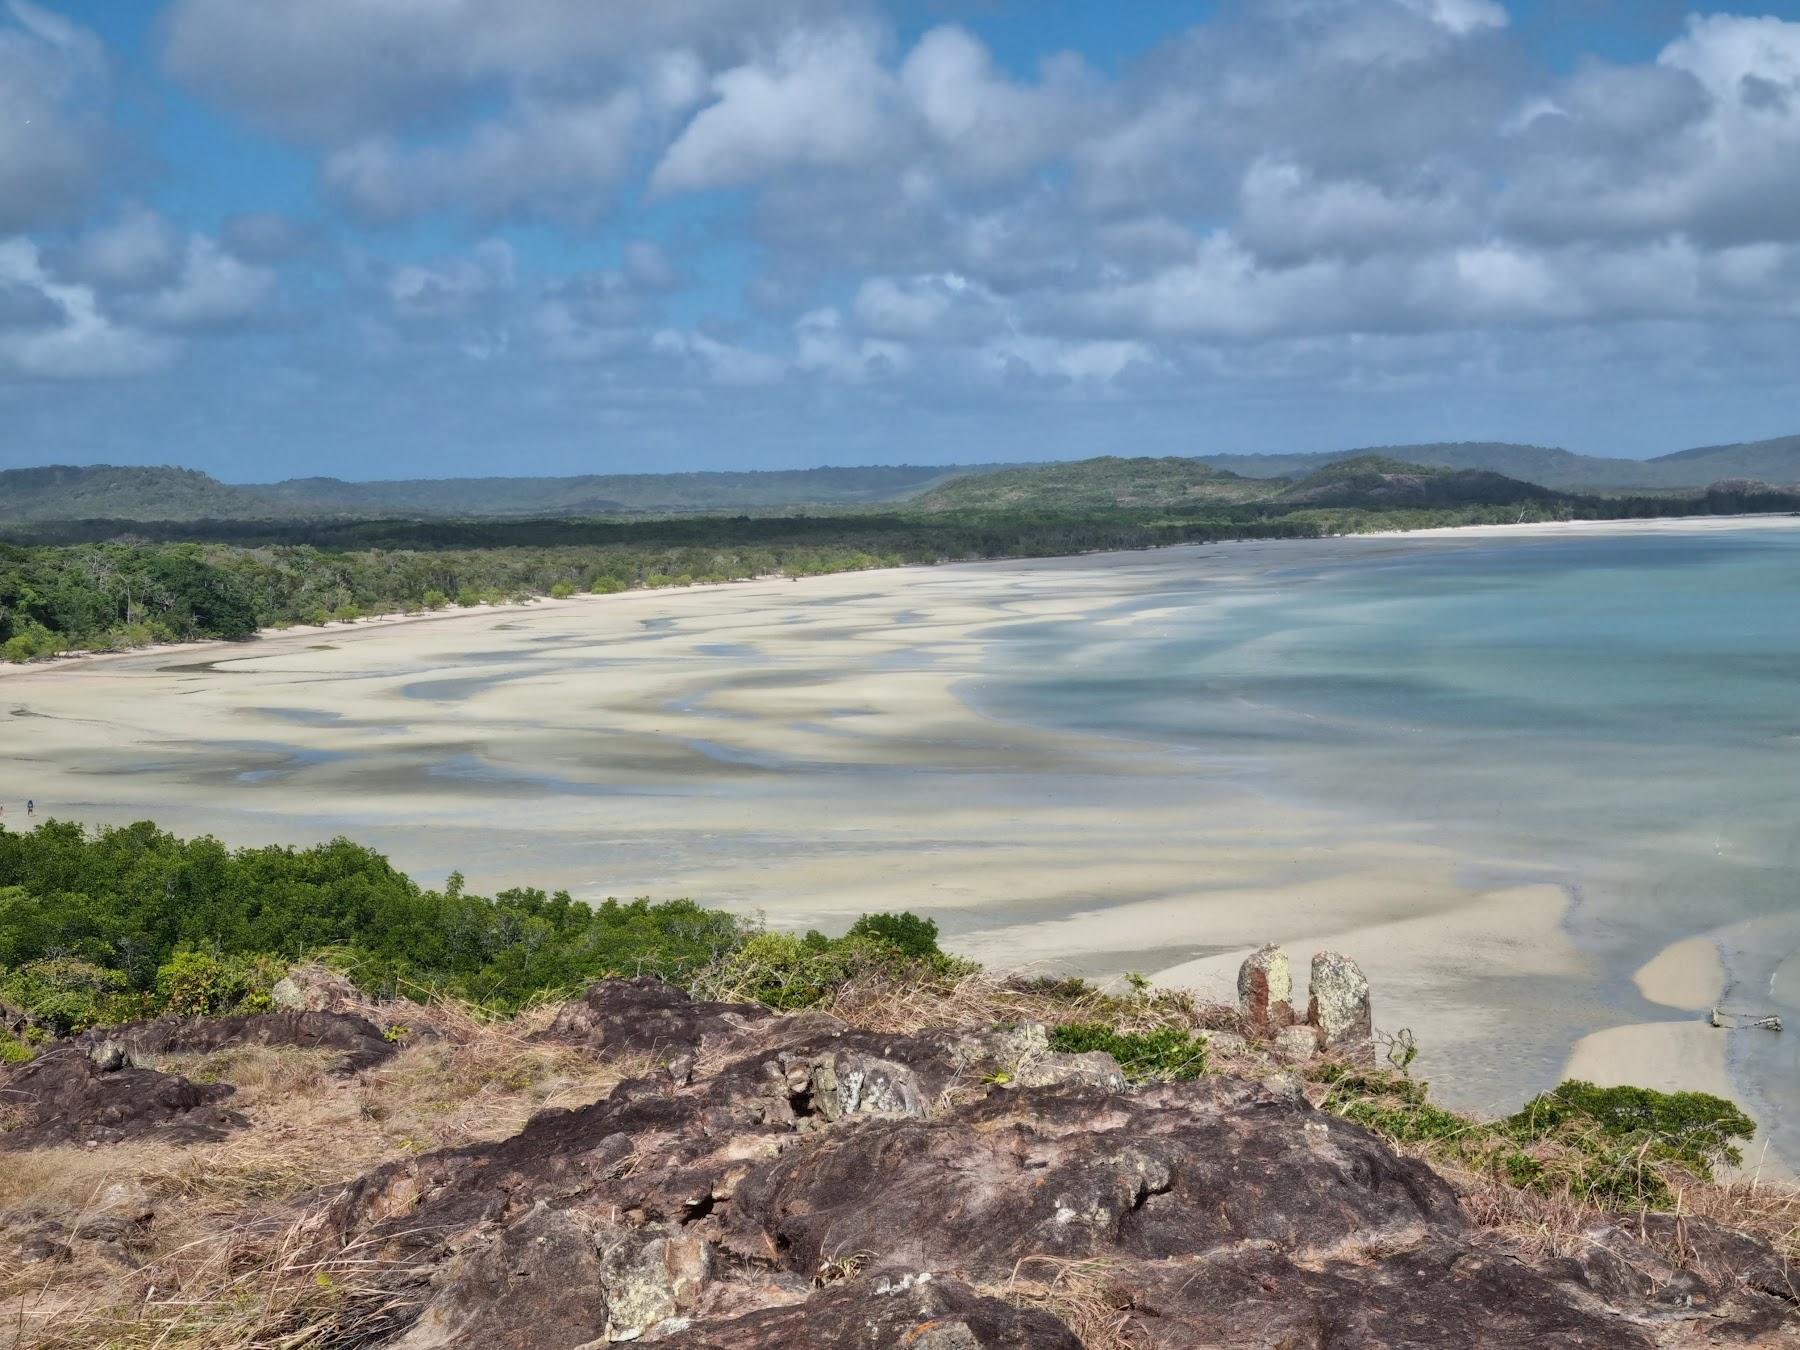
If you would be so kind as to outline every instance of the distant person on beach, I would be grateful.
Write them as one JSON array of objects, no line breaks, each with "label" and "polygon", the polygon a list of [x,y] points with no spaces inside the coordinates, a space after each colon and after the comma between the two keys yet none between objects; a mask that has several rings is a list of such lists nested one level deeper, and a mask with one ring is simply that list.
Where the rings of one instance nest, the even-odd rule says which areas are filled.
[{"label": "distant person on beach", "polygon": [[34,814],[35,808],[35,803],[33,799],[28,799],[27,804],[27,815],[30,816]]}]

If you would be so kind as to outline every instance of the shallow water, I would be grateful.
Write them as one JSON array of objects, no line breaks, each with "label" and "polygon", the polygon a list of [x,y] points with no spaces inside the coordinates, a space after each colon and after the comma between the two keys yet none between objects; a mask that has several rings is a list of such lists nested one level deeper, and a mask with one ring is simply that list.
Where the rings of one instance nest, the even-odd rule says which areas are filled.
[{"label": "shallow water", "polygon": [[971,693],[988,714],[1177,746],[1226,765],[1265,794],[1322,802],[1469,852],[1536,860],[1576,896],[1568,927],[1610,983],[1602,998],[1648,1019],[1672,1015],[1638,1000],[1628,976],[1676,937],[1705,933],[1720,945],[1729,969],[1728,1006],[1783,1014],[1789,1033],[1732,1036],[1733,1070],[1786,1157],[1799,1157],[1800,951],[1800,531],[1750,530],[1726,533],[1450,541],[1271,571],[1228,592],[1172,574],[1105,613],[1076,621],[990,629],[993,675]]}]

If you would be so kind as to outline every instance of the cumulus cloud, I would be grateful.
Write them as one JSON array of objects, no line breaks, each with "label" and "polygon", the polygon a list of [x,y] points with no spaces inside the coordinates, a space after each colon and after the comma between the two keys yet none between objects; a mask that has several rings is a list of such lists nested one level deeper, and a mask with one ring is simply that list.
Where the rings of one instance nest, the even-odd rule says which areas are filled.
[{"label": "cumulus cloud", "polygon": [[93,287],[59,281],[46,268],[38,247],[28,239],[14,238],[0,241],[0,294],[11,296],[12,324],[0,325],[0,366],[24,375],[49,378],[111,377],[144,374],[162,367],[176,354],[176,344],[108,318]]},{"label": "cumulus cloud", "polygon": [[386,279],[386,291],[393,316],[404,321],[437,321],[465,319],[487,313],[498,298],[515,288],[516,256],[512,247],[501,239],[480,242],[468,254],[428,264],[405,264],[394,268]]},{"label": "cumulus cloud", "polygon": [[196,234],[187,241],[179,272],[172,280],[150,293],[130,300],[128,310],[148,324],[175,329],[224,328],[246,321],[260,309],[276,287],[276,274],[269,268],[241,260],[220,247],[216,242]]},{"label": "cumulus cloud", "polygon": [[627,165],[641,106],[635,93],[627,91],[594,102],[548,103],[526,101],[497,119],[479,124],[461,143],[412,148],[389,139],[364,140],[331,154],[324,166],[326,185],[361,215],[376,220],[394,220],[441,211],[463,211],[487,219],[522,212],[582,221],[591,219]]},{"label": "cumulus cloud", "polygon": [[716,100],[697,114],[667,151],[651,176],[651,190],[664,193],[730,185],[798,169],[846,169],[867,163],[900,133],[893,112],[896,93],[894,78],[878,61],[876,36],[863,25],[791,33],[769,57],[727,69],[711,82]]},{"label": "cumulus cloud", "polygon": [[926,33],[905,59],[898,75],[913,110],[954,171],[985,177],[1017,173],[1056,156],[1075,132],[1092,94],[1092,82],[1079,58],[1065,55],[1049,64],[1042,85],[1027,86],[1000,75],[986,46],[962,28],[947,25]]},{"label": "cumulus cloud", "polygon": [[179,231],[162,215],[138,204],[126,208],[115,218],[87,229],[78,237],[64,264],[64,270],[78,279],[106,287],[136,289],[170,279],[181,262],[182,243]]},{"label": "cumulus cloud", "polygon": [[98,40],[87,30],[27,0],[8,0],[0,6],[0,230],[29,228],[64,217],[85,198],[100,167],[107,135],[101,107],[108,80],[107,56]]},{"label": "cumulus cloud", "polygon": [[[1677,351],[1769,377],[1800,308],[1800,23],[1720,12],[1672,20],[1656,59],[1548,62],[1500,0],[1225,0],[1119,65],[983,42],[980,10],[920,31],[887,0],[168,0],[156,38],[163,69],[218,111],[274,135],[316,169],[319,199],[281,215],[248,198],[215,229],[129,203],[72,217],[106,147],[107,56],[90,34],[22,0],[0,0],[0,106],[44,119],[45,139],[28,143],[0,118],[0,229],[34,231],[0,275],[0,368],[109,375],[230,349],[204,333],[257,319],[285,295],[312,344],[288,348],[293,364],[380,353],[383,391],[416,373],[449,408],[484,380],[601,418],[655,408],[754,409],[791,428],[798,408],[1006,408],[1008,425],[1075,434],[1078,406],[1151,391],[1145,406],[1191,407],[1241,389],[1363,396],[1494,381],[1519,369],[1553,385],[1586,344],[1606,371],[1678,370]],[[839,429],[865,443],[890,421],[847,414]],[[1065,410],[1046,424],[1029,421],[1037,399]]]},{"label": "cumulus cloud", "polygon": [[674,93],[692,82],[693,58],[678,55],[689,48],[704,52],[735,50],[747,32],[778,31],[810,13],[837,8],[823,0],[433,0],[307,0],[172,0],[164,26],[162,57],[166,70],[203,94],[273,130],[327,144],[342,144],[439,116],[461,96],[495,86],[535,91],[617,80],[621,66],[659,52],[658,84]]}]

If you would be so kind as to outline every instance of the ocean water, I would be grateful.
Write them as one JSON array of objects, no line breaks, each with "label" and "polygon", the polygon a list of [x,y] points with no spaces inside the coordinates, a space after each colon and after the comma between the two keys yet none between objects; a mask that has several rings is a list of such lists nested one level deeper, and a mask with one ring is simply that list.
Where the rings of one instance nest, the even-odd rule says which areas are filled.
[{"label": "ocean water", "polygon": [[1568,928],[1606,984],[1602,1001],[1657,1021],[1682,1015],[1641,1000],[1629,975],[1674,939],[1701,934],[1716,942],[1728,968],[1727,1006],[1783,1015],[1787,1033],[1735,1032],[1729,1042],[1734,1079],[1784,1157],[1800,1157],[1800,537],[1800,530],[1746,528],[1720,532],[1508,537],[1360,546],[1223,585],[1170,570],[1109,609],[1075,621],[990,629],[993,676],[981,682],[978,705],[993,715],[1120,736],[1202,755],[1259,791],[1415,826],[1420,838],[1520,861],[1573,896]]}]

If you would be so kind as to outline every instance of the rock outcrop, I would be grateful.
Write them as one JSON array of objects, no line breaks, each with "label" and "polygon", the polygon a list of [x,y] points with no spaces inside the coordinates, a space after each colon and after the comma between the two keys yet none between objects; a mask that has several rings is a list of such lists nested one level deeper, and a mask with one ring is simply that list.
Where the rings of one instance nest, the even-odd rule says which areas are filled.
[{"label": "rock outcrop", "polygon": [[1275,1046],[1288,1059],[1304,1059],[1321,1050],[1358,1058],[1372,1054],[1374,1033],[1370,984],[1354,960],[1334,952],[1319,952],[1312,959],[1305,1021],[1296,1024],[1292,1007],[1292,985],[1288,957],[1278,945],[1268,944],[1251,954],[1241,965],[1237,979],[1238,1012],[1250,1029]]},{"label": "rock outcrop", "polygon": [[63,1042],[24,1064],[0,1071],[0,1115],[9,1127],[0,1130],[0,1151],[59,1145],[110,1144],[151,1137],[176,1144],[218,1140],[245,1122],[242,1116],[221,1106],[235,1091],[230,1084],[204,1084],[132,1064],[117,1042],[101,1042],[97,1047]]},{"label": "rock outcrop", "polygon": [[[321,1260],[345,1249],[388,1270],[380,1324],[340,1326],[343,1341],[424,1350],[466,1345],[568,1350],[626,1340],[705,1349],[1079,1346],[1080,1340],[1050,1309],[1017,1307],[1000,1296],[1033,1264],[1091,1272],[1097,1297],[1134,1345],[1161,1347],[1682,1346],[1798,1335],[1792,1270],[1764,1243],[1697,1224],[1659,1235],[1648,1220],[1595,1226],[1574,1258],[1537,1260],[1472,1223],[1448,1183],[1360,1127],[1316,1110],[1298,1088],[1220,1076],[1127,1089],[1105,1056],[1055,1056],[1031,1026],[881,1036],[815,1013],[786,1017],[687,1000],[678,991],[616,981],[591,988],[571,1017],[621,1054],[672,1051],[680,1067],[658,1066],[589,1107],[540,1113],[516,1137],[391,1163],[343,1190],[315,1219],[312,1239]],[[625,1020],[635,1006],[651,1010],[641,1034]]]},{"label": "rock outcrop", "polygon": [[166,1055],[201,1054],[250,1045],[339,1052],[336,1068],[342,1072],[355,1072],[376,1066],[394,1054],[397,1048],[376,1025],[361,1016],[344,1013],[284,1010],[272,1013],[215,1017],[166,1017],[93,1030],[75,1039],[75,1044],[89,1047],[94,1056],[143,1064]]},{"label": "rock outcrop", "polygon": [[[358,1292],[306,1343],[408,1350],[593,1350],[622,1341],[706,1350],[1075,1350],[1079,1327],[1107,1326],[1108,1344],[1180,1350],[1196,1347],[1682,1347],[1800,1344],[1800,1277],[1768,1244],[1700,1220],[1655,1214],[1592,1222],[1548,1259],[1474,1222],[1446,1180],[1361,1127],[1318,1110],[1275,1052],[1267,1080],[1221,1075],[1131,1087],[1107,1054],[1059,1055],[1036,1023],[878,1034],[818,1013],[781,1016],[743,1005],[702,1003],[652,981],[597,983],[544,1034],[628,1066],[633,1074],[592,1105],[542,1111],[511,1137],[391,1161],[347,1185],[295,1201],[287,1260],[344,1268]],[[140,1057],[247,1043],[323,1045],[353,1060],[380,1034],[354,1017],[289,1011],[264,1018],[157,1021],[63,1043],[0,1081],[21,1120],[0,1135],[4,1148],[128,1138],[213,1139],[232,1126],[227,1085],[200,1085],[138,1066]],[[114,1188],[80,1214],[0,1213],[0,1236],[16,1264],[64,1262],[90,1253],[128,1268],[148,1235],[156,1204],[141,1188]],[[1358,1034],[1368,999],[1355,967],[1326,953],[1314,965],[1315,1024],[1275,1029],[1308,1042]]]}]

